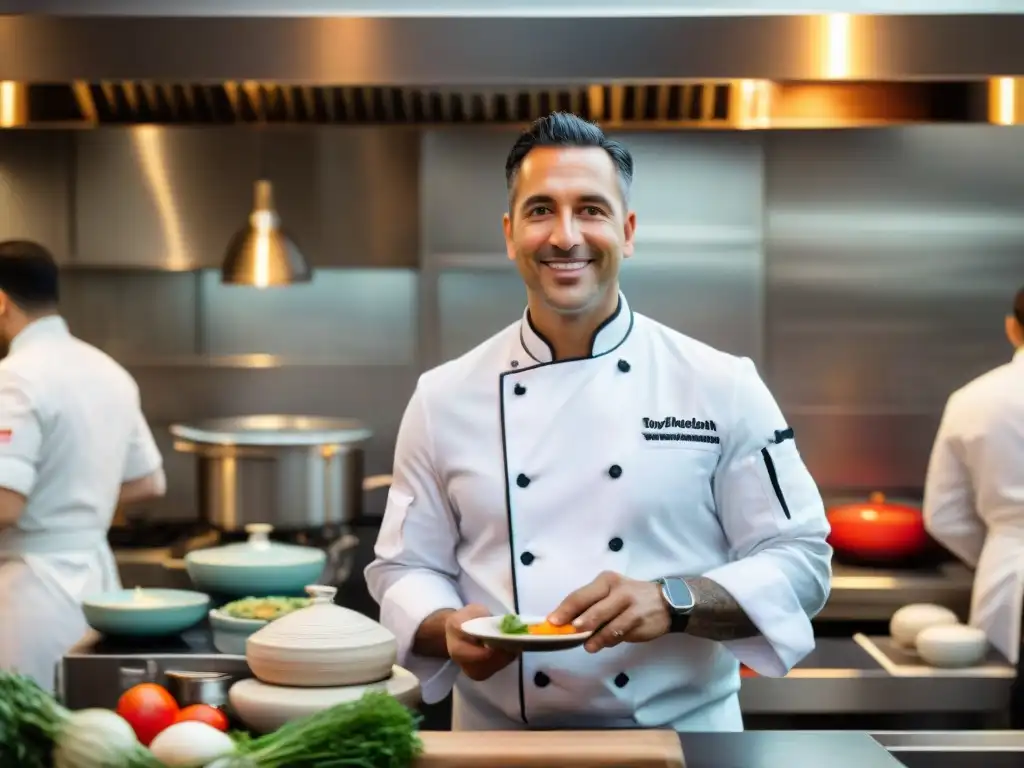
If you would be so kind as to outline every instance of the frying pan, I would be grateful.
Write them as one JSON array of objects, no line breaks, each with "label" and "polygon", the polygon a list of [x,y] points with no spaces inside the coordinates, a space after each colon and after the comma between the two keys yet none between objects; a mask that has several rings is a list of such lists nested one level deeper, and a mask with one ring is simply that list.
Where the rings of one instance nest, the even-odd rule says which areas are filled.
[{"label": "frying pan", "polygon": [[860,564],[905,565],[916,564],[933,553],[933,543],[924,526],[922,511],[917,507],[887,501],[884,494],[875,492],[864,502],[847,503],[831,507],[826,512],[831,528],[829,543],[833,546],[837,559]]}]

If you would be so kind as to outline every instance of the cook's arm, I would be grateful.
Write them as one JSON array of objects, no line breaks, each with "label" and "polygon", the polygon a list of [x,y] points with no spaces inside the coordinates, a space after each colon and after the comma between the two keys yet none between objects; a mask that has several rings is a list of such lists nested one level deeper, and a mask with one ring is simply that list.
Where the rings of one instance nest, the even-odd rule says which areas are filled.
[{"label": "cook's arm", "polygon": [[698,601],[687,630],[690,634],[724,642],[738,659],[765,676],[783,676],[815,647],[811,619],[823,608],[830,593],[832,548],[826,540],[830,530],[820,492],[802,459],[780,409],[750,359],[742,359],[736,379],[730,427],[723,443],[723,454],[714,485],[719,514],[730,548],[730,562],[689,581]]},{"label": "cook's arm", "polygon": [[440,702],[450,691],[458,670],[448,659],[444,642],[442,611],[461,609],[463,602],[457,587],[459,568],[456,558],[459,531],[437,474],[433,453],[432,437],[421,384],[409,402],[399,429],[394,462],[393,479],[375,549],[375,559],[364,571],[369,592],[381,607],[380,620],[398,639],[398,663],[420,678],[423,698],[428,703]]},{"label": "cook's arm", "polygon": [[987,530],[974,509],[974,494],[970,476],[960,454],[962,446],[956,436],[958,406],[955,394],[949,401],[944,411],[930,457],[926,478],[923,507],[924,524],[929,534],[970,567],[976,567],[985,541]]},{"label": "cook's arm", "polygon": [[28,381],[12,372],[0,370],[0,529],[15,525],[20,517],[28,496],[35,486],[42,441],[42,422],[36,404],[37,397]]},{"label": "cook's arm", "polygon": [[134,408],[134,422],[128,447],[118,503],[130,503],[163,496],[166,491],[166,482],[161,454],[141,408],[136,390]]}]

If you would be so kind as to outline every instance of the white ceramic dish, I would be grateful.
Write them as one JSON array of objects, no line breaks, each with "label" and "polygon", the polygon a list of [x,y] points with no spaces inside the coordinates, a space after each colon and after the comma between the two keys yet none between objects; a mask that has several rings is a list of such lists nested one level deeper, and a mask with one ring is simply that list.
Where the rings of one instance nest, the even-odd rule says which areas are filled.
[{"label": "white ceramic dish", "polygon": [[268,620],[236,618],[223,613],[218,609],[212,609],[209,613],[209,622],[212,630],[213,644],[218,651],[223,654],[244,656],[246,651],[246,642],[249,636],[266,626],[269,622]]},{"label": "white ceramic dish", "polygon": [[305,688],[271,686],[254,679],[243,680],[234,684],[229,691],[229,701],[233,710],[249,729],[262,734],[273,732],[288,722],[302,718],[339,704],[357,700],[368,690],[381,690],[387,692],[408,708],[414,709],[419,706],[421,698],[419,681],[412,673],[396,665],[387,680],[367,685],[311,689]]},{"label": "white ceramic dish", "polygon": [[918,634],[916,641],[917,652],[923,661],[935,667],[950,668],[964,668],[978,665],[985,657],[988,647],[987,636],[983,630],[965,625],[936,625],[923,630]]},{"label": "white ceramic dish", "polygon": [[[590,632],[556,635],[507,634],[501,631],[502,616],[489,616],[469,620],[461,625],[462,631],[482,641],[488,646],[514,652],[538,652],[563,650],[581,646],[594,633]],[[519,616],[520,620],[527,624],[538,624],[546,619],[542,616]]]},{"label": "white ceramic dish", "polygon": [[272,685],[296,687],[331,687],[361,685],[385,680],[390,676],[397,657],[397,640],[391,632],[378,623],[359,613],[334,604],[335,588],[318,585],[307,586],[307,592],[313,599],[313,604],[277,619],[248,637],[246,644],[246,659],[254,675],[262,681]]},{"label": "white ceramic dish", "polygon": [[918,633],[933,626],[948,626],[960,624],[958,617],[949,609],[939,605],[923,604],[911,604],[898,609],[893,615],[890,621],[890,634],[896,644],[906,649],[915,650]]}]

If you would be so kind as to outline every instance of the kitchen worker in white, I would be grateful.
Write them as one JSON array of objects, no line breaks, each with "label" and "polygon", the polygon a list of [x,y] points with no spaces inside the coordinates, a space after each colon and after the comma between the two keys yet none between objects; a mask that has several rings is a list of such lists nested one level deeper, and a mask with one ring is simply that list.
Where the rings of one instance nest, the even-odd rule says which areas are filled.
[{"label": "kitchen worker in white", "polygon": [[[381,622],[398,637],[400,662],[420,678],[425,702],[441,701],[454,686],[453,728],[466,729],[666,727],[705,731],[743,730],[738,698],[740,661],[764,675],[782,676],[815,646],[810,620],[825,604],[830,589],[831,551],[822,499],[796,448],[794,435],[751,361],[719,351],[634,312],[619,289],[620,261],[633,255],[636,215],[628,208],[634,161],[627,149],[575,115],[556,113],[537,121],[514,143],[505,166],[510,205],[503,219],[507,251],[526,285],[527,307],[522,318],[468,353],[422,375],[404,415],[398,437],[391,490],[366,582],[381,607]],[[468,618],[513,612],[601,629],[582,648],[514,657],[476,644],[459,629]]]},{"label": "kitchen worker in white", "polygon": [[1024,729],[1024,683],[1021,678],[1022,613],[1024,609],[1024,287],[1016,295],[1012,311],[1005,319],[1005,334],[1015,350],[1013,360],[986,373],[954,392],[947,401],[930,457],[924,497],[924,521],[929,534],[975,571],[969,623],[985,630],[993,646],[1019,668],[1012,696],[1012,728]]},{"label": "kitchen worker in white", "polygon": [[8,350],[0,368],[0,667],[32,676],[44,689],[53,691],[57,662],[88,631],[79,602],[84,594],[120,588],[118,572],[106,537],[116,506],[164,493],[162,458],[140,409],[138,388],[130,375],[103,352],[73,337],[58,312],[59,276],[53,257],[38,244],[22,241],[0,242],[0,341]]}]

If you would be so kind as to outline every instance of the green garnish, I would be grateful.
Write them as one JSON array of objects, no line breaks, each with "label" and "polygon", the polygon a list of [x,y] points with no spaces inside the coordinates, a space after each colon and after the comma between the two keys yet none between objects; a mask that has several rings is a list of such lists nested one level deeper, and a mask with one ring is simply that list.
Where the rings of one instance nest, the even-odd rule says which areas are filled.
[{"label": "green garnish", "polygon": [[503,634],[527,634],[528,630],[528,625],[522,621],[519,617],[514,614],[506,614],[502,619],[500,623],[500,629]]},{"label": "green garnish", "polygon": [[217,766],[255,766],[265,768],[410,768],[422,751],[422,743],[418,736],[419,717],[390,695],[379,691],[369,691],[356,701],[338,705],[304,718],[287,723],[275,732],[252,740],[237,739],[237,753],[217,762]]}]

